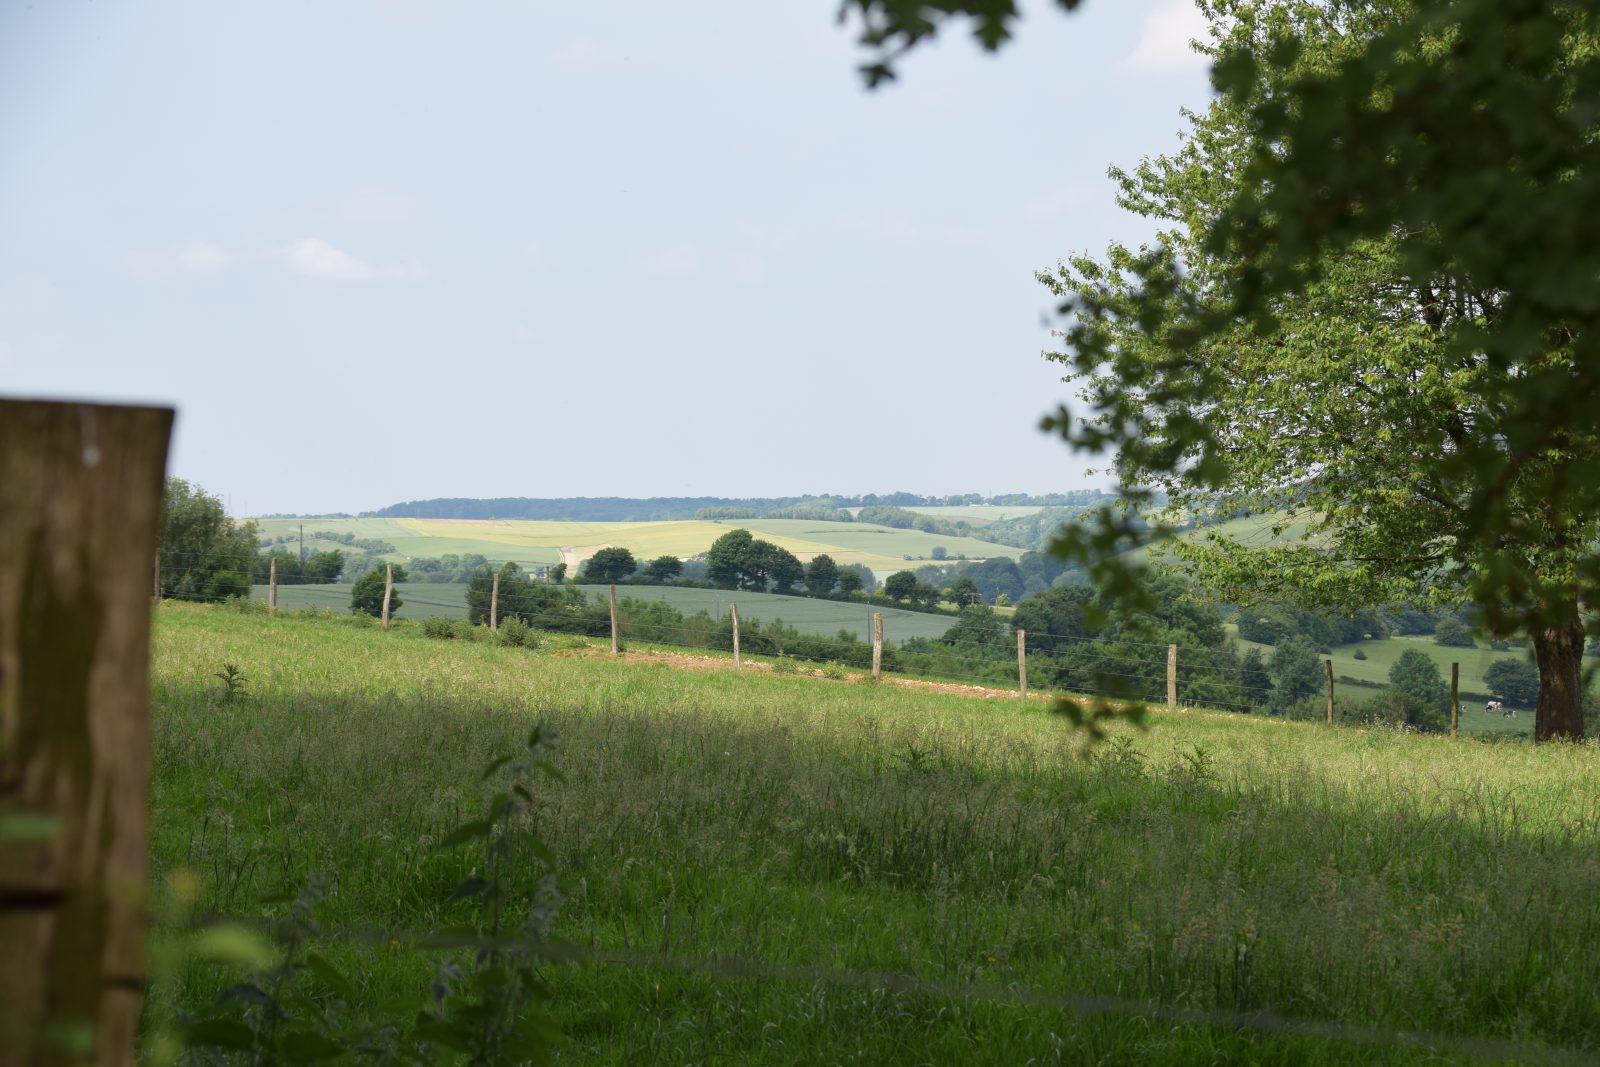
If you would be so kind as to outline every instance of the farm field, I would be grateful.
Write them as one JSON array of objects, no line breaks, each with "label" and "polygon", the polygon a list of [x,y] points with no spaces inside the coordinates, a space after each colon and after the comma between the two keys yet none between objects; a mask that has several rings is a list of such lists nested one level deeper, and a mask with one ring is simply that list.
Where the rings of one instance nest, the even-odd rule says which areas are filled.
[{"label": "farm field", "polygon": [[[1033,515],[1044,509],[1040,506],[1002,505],[972,505],[968,506],[906,506],[902,510],[950,520],[964,520],[974,526],[982,526],[993,522]],[[856,515],[861,511],[860,507],[845,509]]]},{"label": "farm field", "polygon": [[[485,803],[484,767],[542,723],[561,737],[552,759],[565,779],[537,786],[534,827],[548,846],[562,900],[549,936],[571,947],[572,962],[546,968],[556,1063],[1340,1063],[1555,1062],[1550,1047],[1589,1049],[1600,1039],[1600,875],[1592,748],[1496,744],[1201,713],[1155,716],[1147,733],[1120,727],[1090,755],[1045,701],[998,701],[748,669],[688,669],[643,647],[615,660],[581,640],[561,637],[533,650],[423,639],[414,625],[387,632],[349,620],[275,618],[172,603],[158,609],[152,669],[154,752],[152,855],[158,880],[185,869],[199,882],[196,914],[252,920],[283,908],[271,900],[320,873],[326,880],[311,948],[347,976],[346,997],[319,996],[317,1010],[345,1033],[413,1019],[443,961],[471,970],[467,951],[422,948],[418,934],[472,921],[471,905],[448,897],[481,859],[437,842]],[[247,973],[174,956],[173,910],[159,906],[151,1020],[208,1003]],[[223,702],[213,674],[231,662],[249,682],[238,700]],[[1215,1017],[1139,1018],[1130,1009],[1153,1002]],[[510,896],[513,923],[529,908],[531,877]]]},{"label": "farm field", "polygon": [[[935,546],[943,546],[951,557],[964,554],[973,559],[1020,555],[1022,550],[969,538],[945,537],[869,524],[782,520],[668,521],[623,523],[506,520],[338,519],[306,520],[307,546],[326,548],[333,543],[310,538],[313,531],[352,532],[357,538],[376,537],[395,545],[394,559],[475,553],[496,561],[511,560],[523,565],[561,562],[563,546],[577,550],[567,557],[570,565],[608,544],[627,548],[643,560],[666,554],[687,557],[705,552],[714,540],[733,529],[745,528],[806,560],[817,554],[830,554],[840,564],[864,564],[881,578],[906,567],[906,556],[926,560]],[[264,520],[262,536],[298,536],[299,520]]]},{"label": "farm field", "polygon": [[[704,609],[719,619],[735,603],[745,624],[768,623],[779,619],[804,633],[832,636],[843,628],[870,642],[870,616],[875,610],[884,614],[885,640],[896,643],[912,637],[941,637],[955,621],[952,616],[842,602],[750,592],[663,586],[618,586],[618,596],[647,600],[664,600],[688,615]],[[465,618],[465,584],[427,583],[396,583],[402,604],[394,616],[403,619],[420,619],[438,615]],[[327,608],[340,615],[349,611],[351,585],[345,584],[279,586],[279,609]],[[578,586],[596,598],[608,596],[606,586]],[[254,586],[252,594],[255,599],[266,599],[267,586]]]}]

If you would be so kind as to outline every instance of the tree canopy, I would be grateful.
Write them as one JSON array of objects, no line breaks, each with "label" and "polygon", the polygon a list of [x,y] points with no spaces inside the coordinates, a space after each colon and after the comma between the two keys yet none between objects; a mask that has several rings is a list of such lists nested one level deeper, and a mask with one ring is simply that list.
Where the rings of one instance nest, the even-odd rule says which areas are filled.
[{"label": "tree canopy", "polygon": [[209,600],[248,595],[258,541],[254,522],[236,523],[227,516],[221,499],[182,479],[168,478],[164,484],[158,582],[162,598]]},{"label": "tree canopy", "polygon": [[[1600,171],[1593,165],[1600,108],[1600,10],[1594,2],[1550,4],[1532,0],[1203,0],[1214,30],[1206,43],[1219,96],[1193,123],[1181,152],[1122,175],[1124,203],[1164,223],[1156,247],[1116,250],[1102,263],[1077,260],[1052,280],[1069,317],[1063,359],[1087,388],[1083,415],[1061,408],[1044,423],[1080,452],[1115,455],[1128,498],[1138,502],[1155,483],[1209,493],[1284,487],[1263,473],[1276,463],[1286,478],[1338,499],[1345,517],[1328,528],[1336,553],[1312,543],[1281,551],[1275,574],[1323,600],[1369,599],[1375,584],[1455,587],[1480,606],[1491,629],[1531,631],[1542,672],[1535,738],[1582,736],[1579,599],[1591,599],[1600,574],[1594,516],[1600,515],[1600,463],[1591,405],[1600,388],[1600,245],[1582,236],[1600,201]],[[967,18],[984,48],[1003,45],[1019,15],[1013,0],[846,0],[842,13],[859,18],[869,84],[894,75],[893,62],[953,19]],[[1068,531],[1055,544],[1120,596],[1137,596],[1137,567],[1117,552],[1147,539],[1127,512],[1103,507],[1095,521]],[[1250,419],[1233,414],[1239,380],[1247,378],[1250,415],[1287,411],[1269,405],[1309,401],[1310,411],[1272,449],[1239,451]],[[1340,422],[1353,433],[1330,472],[1320,448]],[[1246,361],[1225,368],[1215,356],[1238,344]],[[1368,490],[1348,476],[1363,463],[1374,473]],[[1298,349],[1299,360],[1278,359],[1277,345]]]}]

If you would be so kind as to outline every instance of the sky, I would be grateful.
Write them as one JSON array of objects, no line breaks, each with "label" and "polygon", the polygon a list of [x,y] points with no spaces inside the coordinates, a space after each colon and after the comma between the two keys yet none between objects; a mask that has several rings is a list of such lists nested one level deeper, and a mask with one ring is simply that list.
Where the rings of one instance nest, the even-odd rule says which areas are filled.
[{"label": "sky", "polygon": [[0,395],[173,405],[179,412],[168,471],[226,499],[233,514],[356,512],[420,498],[1049,492],[1110,483],[1037,429],[1039,417],[1072,394],[1049,361],[1054,303],[1033,275],[1067,255],[1149,238],[1150,225],[1117,209],[1107,169],[1175,148],[1182,115],[1209,99],[1206,62],[1186,47],[1204,24],[1188,0],[1091,0],[1070,17],[1046,3],[1027,6],[1014,43],[985,55],[958,26],[901,62],[898,82],[869,92],[855,69],[865,57],[832,0],[552,3],[505,0],[0,0]]}]

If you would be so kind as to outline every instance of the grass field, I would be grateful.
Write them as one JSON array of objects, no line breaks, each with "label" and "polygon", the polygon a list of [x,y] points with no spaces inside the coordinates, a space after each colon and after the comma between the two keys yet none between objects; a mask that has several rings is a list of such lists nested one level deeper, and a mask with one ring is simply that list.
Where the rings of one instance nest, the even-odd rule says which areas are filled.
[{"label": "grass field", "polygon": [[[885,640],[896,643],[913,637],[941,637],[955,621],[951,616],[801,597],[680,587],[648,586],[621,586],[618,595],[647,600],[665,600],[687,615],[704,609],[720,619],[730,604],[737,604],[744,624],[780,620],[804,633],[832,636],[843,628],[870,642],[870,616],[875,610],[884,614]],[[397,583],[402,604],[394,616],[401,619],[420,619],[436,615],[462,619],[466,616],[465,584]],[[283,586],[278,590],[280,609],[325,608],[341,614],[349,611],[351,586],[347,584]],[[604,586],[579,586],[598,598],[607,595]],[[254,586],[253,597],[265,600],[267,586]]]},{"label": "grass field", "polygon": [[[410,1022],[443,958],[470,969],[466,953],[423,949],[411,934],[467,921],[470,906],[447,896],[477,865],[470,851],[439,849],[440,836],[479,809],[483,767],[541,722],[559,731],[562,783],[539,786],[534,826],[549,845],[563,900],[553,932],[579,959],[548,970],[558,1063],[1122,1064],[1551,1062],[1549,1047],[1592,1049],[1600,1039],[1600,808],[1593,788],[1596,748],[1498,744],[1206,714],[1156,715],[1147,734],[1120,729],[1090,757],[1042,700],[1023,704],[750,670],[682,670],[642,649],[615,660],[568,638],[532,650],[426,640],[415,632],[168,604],[158,611],[153,663],[154,758],[152,852],[158,878],[184,867],[200,878],[199,913],[247,918],[282,912],[271,900],[317,871],[328,878],[321,923],[365,936],[326,937],[311,944],[350,978],[346,1007],[324,993],[317,1009],[340,1026]],[[240,976],[232,970],[190,961],[157,973],[151,1018],[208,1001]],[[1208,1021],[1128,1015],[1127,1000],[1226,1014]],[[224,704],[213,675],[227,662],[244,671],[248,695]]]},{"label": "grass field", "polygon": [[[967,538],[945,537],[869,524],[782,520],[609,522],[523,521],[519,520],[339,519],[305,521],[308,550],[330,545],[309,539],[313,531],[352,532],[359,538],[379,538],[395,545],[394,559],[476,553],[497,561],[511,560],[526,565],[559,563],[563,546],[575,548],[574,558],[586,558],[605,544],[627,548],[642,560],[668,554],[684,558],[705,552],[716,539],[733,529],[744,528],[794,553],[804,561],[818,554],[828,554],[840,564],[865,564],[881,578],[907,566],[906,556],[925,561],[939,545],[952,557],[963,554],[972,559],[1021,555],[1020,549]],[[263,536],[298,536],[299,520],[262,520]]]}]

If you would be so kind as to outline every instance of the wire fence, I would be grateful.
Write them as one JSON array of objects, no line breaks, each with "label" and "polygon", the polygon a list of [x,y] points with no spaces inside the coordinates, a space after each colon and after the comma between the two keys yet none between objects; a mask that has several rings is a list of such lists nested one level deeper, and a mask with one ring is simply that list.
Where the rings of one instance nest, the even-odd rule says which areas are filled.
[{"label": "wire fence", "polygon": [[[1108,697],[1248,712],[1262,708],[1273,690],[1259,666],[1242,666],[1219,648],[1159,642],[1121,633],[1109,638],[1037,629],[1018,633],[1001,617],[975,632],[958,632],[960,616],[947,612],[914,612],[871,601],[792,595],[793,613],[787,620],[772,594],[763,595],[760,610],[774,617],[765,622],[739,610],[740,591],[687,586],[624,585],[614,591],[619,600],[613,619],[607,589],[522,582],[499,591],[497,581],[488,594],[465,583],[427,582],[394,583],[391,599],[398,618],[498,625],[511,618],[534,630],[643,644],[751,660],[766,669],[852,670],[987,689]],[[301,608],[342,613],[351,610],[350,584],[311,580],[286,580],[276,586],[279,611]],[[154,588],[178,599],[217,603],[236,600],[239,594],[182,589],[185,565],[200,562],[201,555],[178,552],[164,560]],[[271,594],[258,583],[248,595],[260,601]]]}]

